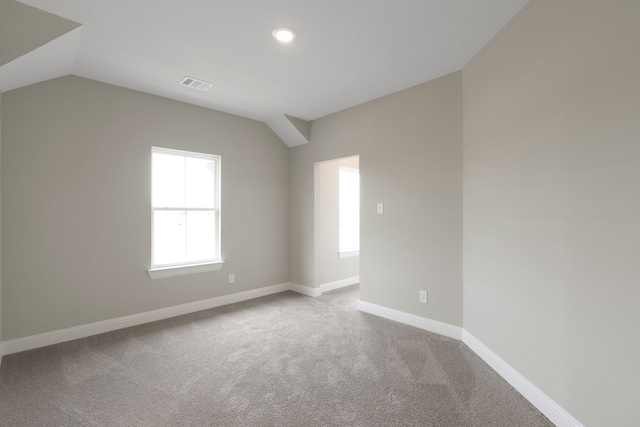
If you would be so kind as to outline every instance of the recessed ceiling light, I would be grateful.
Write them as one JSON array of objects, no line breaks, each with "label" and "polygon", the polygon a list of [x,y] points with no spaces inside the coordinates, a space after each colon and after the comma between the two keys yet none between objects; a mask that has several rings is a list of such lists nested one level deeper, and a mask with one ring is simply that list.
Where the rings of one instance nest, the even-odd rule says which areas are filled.
[{"label": "recessed ceiling light", "polygon": [[291,28],[285,27],[278,27],[272,31],[272,34],[275,39],[283,43],[288,43],[295,39],[296,35],[295,31]]}]

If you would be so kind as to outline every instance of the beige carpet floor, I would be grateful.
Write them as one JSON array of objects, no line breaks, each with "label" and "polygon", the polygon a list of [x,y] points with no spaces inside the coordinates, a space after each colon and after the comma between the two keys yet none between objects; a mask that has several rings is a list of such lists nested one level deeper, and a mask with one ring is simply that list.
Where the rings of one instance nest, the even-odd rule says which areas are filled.
[{"label": "beige carpet floor", "polygon": [[553,426],[546,418],[461,342],[357,311],[358,288],[350,287],[313,298],[288,292],[34,350],[5,356],[0,373],[0,425],[5,426],[456,426]]}]

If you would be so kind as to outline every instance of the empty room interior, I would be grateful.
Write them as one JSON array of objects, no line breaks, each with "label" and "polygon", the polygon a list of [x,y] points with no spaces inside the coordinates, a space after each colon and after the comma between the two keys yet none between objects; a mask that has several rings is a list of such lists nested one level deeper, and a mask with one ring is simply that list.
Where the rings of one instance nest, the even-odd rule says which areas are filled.
[{"label": "empty room interior", "polygon": [[[429,339],[429,355],[416,353],[414,360],[435,360],[446,345],[481,360],[525,402],[557,426],[640,426],[640,1],[565,0],[247,1],[0,0],[0,364],[0,423],[37,417],[42,407],[22,406],[13,390],[23,390],[50,353],[68,361],[74,348],[88,349],[100,334],[139,334],[155,322],[168,321],[190,331],[180,316],[221,326],[230,315],[253,342],[261,339],[245,314],[257,309],[271,337],[287,335],[269,322],[292,321],[291,332],[311,341],[325,328],[352,337],[352,373],[371,364],[364,349],[380,334],[407,334],[413,344]],[[211,178],[210,206],[160,204],[156,189],[176,182],[157,171],[166,157],[205,165]],[[344,422],[309,419],[307,425],[452,425],[438,419],[400,418],[367,419],[350,395],[336,397],[331,415]],[[262,401],[264,413],[211,425],[275,425],[283,405]],[[81,425],[109,425],[68,400],[54,410]],[[455,416],[466,425],[506,425],[484,419],[471,398]],[[76,391],[107,365],[97,362],[71,376]],[[338,180],[359,179],[359,195],[338,199]],[[394,411],[414,399],[429,406],[429,393],[394,398]],[[200,232],[163,235],[178,219]],[[455,373],[442,368],[431,382],[454,382]],[[312,377],[316,367],[287,364],[291,376],[300,371]],[[359,234],[342,234],[343,210]],[[220,362],[220,370],[231,369],[240,349]],[[203,373],[194,374],[188,393],[205,384]],[[268,348],[281,360],[291,360],[285,348]],[[313,399],[313,391],[299,384],[299,399]],[[33,397],[53,395],[55,391],[33,386]],[[456,396],[481,394],[470,382],[468,391],[455,390]],[[289,29],[290,40],[276,40],[280,28]],[[230,391],[225,406],[241,406]],[[388,375],[361,370],[360,378]],[[172,242],[180,240],[186,249],[179,255]],[[329,359],[334,344],[319,347]]]}]

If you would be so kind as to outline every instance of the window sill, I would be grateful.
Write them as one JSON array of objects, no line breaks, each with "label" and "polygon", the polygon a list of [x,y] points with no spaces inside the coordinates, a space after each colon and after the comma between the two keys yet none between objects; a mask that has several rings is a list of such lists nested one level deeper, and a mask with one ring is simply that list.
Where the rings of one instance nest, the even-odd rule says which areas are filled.
[{"label": "window sill", "polygon": [[339,258],[345,258],[358,257],[359,255],[359,250],[353,250],[355,251],[350,251],[338,252]]},{"label": "window sill", "polygon": [[192,274],[214,271],[220,270],[223,267],[224,261],[217,261],[213,262],[209,262],[205,263],[175,266],[148,269],[148,273],[151,279],[155,279]]}]

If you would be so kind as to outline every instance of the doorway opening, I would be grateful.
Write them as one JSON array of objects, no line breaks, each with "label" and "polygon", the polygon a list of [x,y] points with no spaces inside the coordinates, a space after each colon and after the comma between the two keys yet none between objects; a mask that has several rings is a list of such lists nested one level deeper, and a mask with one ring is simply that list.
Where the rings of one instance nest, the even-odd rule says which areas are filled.
[{"label": "doorway opening", "polygon": [[314,173],[314,273],[316,285],[324,292],[334,289],[359,283],[360,230],[359,195],[360,191],[359,168],[359,155],[316,163]]}]

